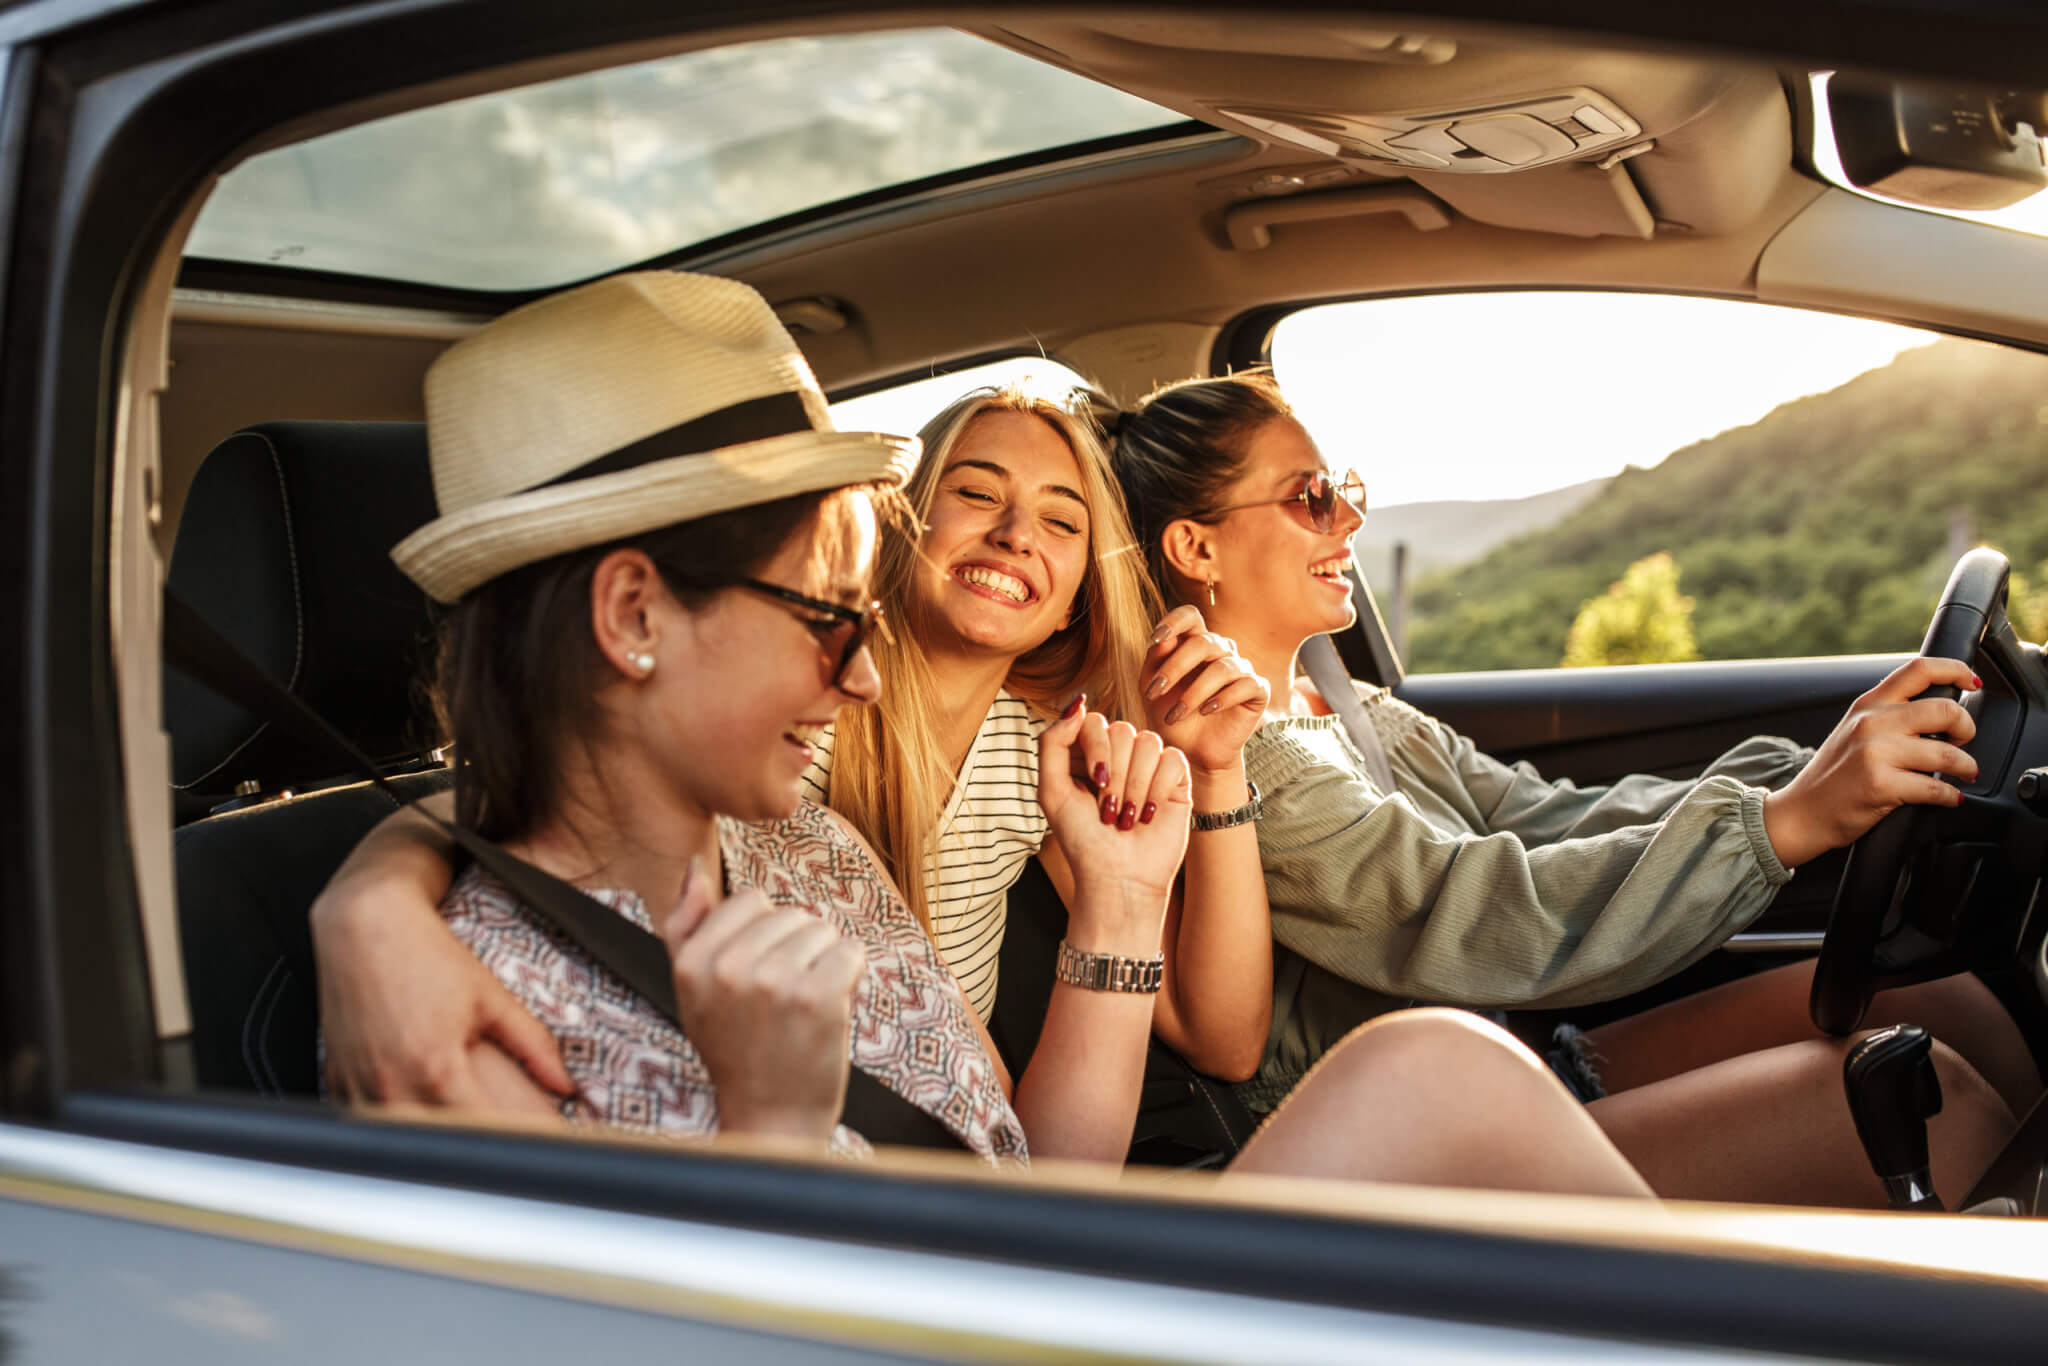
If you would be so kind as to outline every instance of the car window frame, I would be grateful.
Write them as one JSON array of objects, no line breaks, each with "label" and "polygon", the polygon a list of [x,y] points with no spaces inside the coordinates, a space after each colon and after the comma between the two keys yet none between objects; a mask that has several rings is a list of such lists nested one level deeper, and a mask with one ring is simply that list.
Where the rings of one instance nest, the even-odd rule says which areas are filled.
[{"label": "car window frame", "polygon": [[[1221,325],[1210,351],[1211,374],[1272,365],[1272,343],[1279,324],[1292,315],[1331,305],[1479,294],[1578,293],[1696,299],[1821,314],[1913,328],[1943,337],[1995,345],[2048,357],[2048,345],[1990,335],[1906,316],[1883,317],[1848,310],[1756,299],[1753,295],[1631,285],[1492,282],[1475,286],[1417,287],[1316,296],[1247,310]],[[1393,688],[1411,672],[1386,624],[1384,614],[1363,575],[1353,570],[1353,598],[1359,614],[1355,629],[1333,633],[1331,637],[1352,676]],[[1496,669],[1430,677],[1485,677],[1526,671]],[[1707,662],[1766,665],[1783,661],[1768,657]],[[1853,659],[1863,657],[1853,653],[1819,658]],[[1801,162],[1802,174],[1816,176],[1811,166]],[[1536,672],[1554,672],[1562,666],[1553,665]]]}]

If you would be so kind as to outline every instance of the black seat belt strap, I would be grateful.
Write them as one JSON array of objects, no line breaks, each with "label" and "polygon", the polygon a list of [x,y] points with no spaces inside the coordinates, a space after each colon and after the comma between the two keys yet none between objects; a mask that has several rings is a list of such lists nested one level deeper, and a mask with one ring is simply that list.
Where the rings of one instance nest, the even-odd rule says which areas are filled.
[{"label": "black seat belt strap", "polygon": [[[459,846],[528,905],[563,932],[594,961],[606,967],[680,1029],[681,1025],[665,943],[581,891],[470,831],[417,808]],[[311,745],[330,750],[401,807],[411,804],[388,781],[377,764],[296,695],[280,685],[167,588],[163,598],[164,653],[168,661],[187,676]],[[965,1145],[942,1123],[857,1067],[851,1067],[842,1122],[874,1142],[957,1149]]]},{"label": "black seat belt strap", "polygon": [[1327,635],[1318,635],[1310,639],[1301,649],[1299,658],[1326,704],[1339,719],[1367,767],[1370,776],[1383,795],[1391,795],[1399,789],[1384,748],[1333,643]]}]

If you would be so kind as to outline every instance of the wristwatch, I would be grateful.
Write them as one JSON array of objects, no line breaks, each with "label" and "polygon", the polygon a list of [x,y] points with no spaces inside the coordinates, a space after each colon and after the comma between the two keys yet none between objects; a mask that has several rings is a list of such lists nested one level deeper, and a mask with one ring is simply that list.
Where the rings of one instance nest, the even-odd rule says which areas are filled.
[{"label": "wristwatch", "polygon": [[1216,812],[1195,812],[1192,818],[1192,829],[1199,831],[1211,831],[1229,828],[1256,821],[1262,816],[1262,798],[1256,783],[1247,778],[1246,784],[1249,800],[1241,806]]},{"label": "wristwatch", "polygon": [[1163,955],[1150,958],[1135,958],[1077,950],[1063,938],[1058,947],[1055,975],[1057,981],[1096,991],[1151,994],[1160,992],[1163,981]]}]

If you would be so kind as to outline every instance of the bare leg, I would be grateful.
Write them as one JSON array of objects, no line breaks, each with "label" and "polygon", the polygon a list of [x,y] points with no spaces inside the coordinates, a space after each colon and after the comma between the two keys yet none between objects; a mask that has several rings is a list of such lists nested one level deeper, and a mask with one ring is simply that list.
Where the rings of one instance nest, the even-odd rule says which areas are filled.
[{"label": "bare leg", "polygon": [[1582,1108],[1532,1054],[1495,1026],[1466,1012],[1433,1009],[1400,1011],[1361,1026],[1327,1054],[1256,1134],[1230,1170],[1435,1185],[1646,1197],[1652,1193]]},{"label": "bare leg", "polygon": [[[1841,1077],[1848,1040],[1810,1040],[1711,1064],[1701,1069],[1615,1094],[1587,1107],[1594,1119],[1661,1196],[1677,1199],[1884,1208],[1885,1194],[1854,1132]],[[1953,1208],[1980,1176],[2014,1127],[2012,1114],[1991,1087],[1953,1051],[1937,1041],[1932,1052],[1945,1104],[1928,1126],[1934,1188]]]},{"label": "bare leg", "polygon": [[[1804,961],[1712,988],[1587,1032],[1610,1095],[1689,1072],[1709,1064],[1789,1043],[1822,1038],[1807,1014],[1814,965]],[[2024,1114],[2042,1094],[2042,1080],[2017,1026],[1989,990],[1973,976],[1965,974],[1877,993],[1865,1023],[1872,1028],[1903,1022],[1919,1024],[1958,1053],[1994,1087],[2014,1114]]]}]

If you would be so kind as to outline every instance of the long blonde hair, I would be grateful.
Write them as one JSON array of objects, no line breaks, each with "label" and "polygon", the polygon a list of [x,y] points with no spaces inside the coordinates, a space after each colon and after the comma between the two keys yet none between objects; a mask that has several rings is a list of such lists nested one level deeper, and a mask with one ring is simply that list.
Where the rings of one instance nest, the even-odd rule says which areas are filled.
[{"label": "long blonde hair", "polygon": [[[1004,686],[1036,708],[1052,714],[1085,687],[1094,709],[1142,724],[1143,706],[1138,686],[1140,660],[1159,606],[1097,427],[1091,418],[1050,399],[1010,387],[975,390],[949,405],[920,431],[925,453],[904,491],[919,530],[926,526],[946,464],[972,421],[988,413],[1021,413],[1041,418],[1063,438],[1076,457],[1088,510],[1090,568],[1077,591],[1068,625],[1014,661]],[[918,611],[909,599],[922,546],[906,534],[885,536],[877,561],[876,594],[897,626],[897,638],[874,645],[883,690],[878,704],[844,712],[836,724],[827,801],[874,845],[928,934],[932,930],[926,882],[946,833],[939,822],[956,780],[935,725],[936,690],[927,659],[907,632]]]}]

